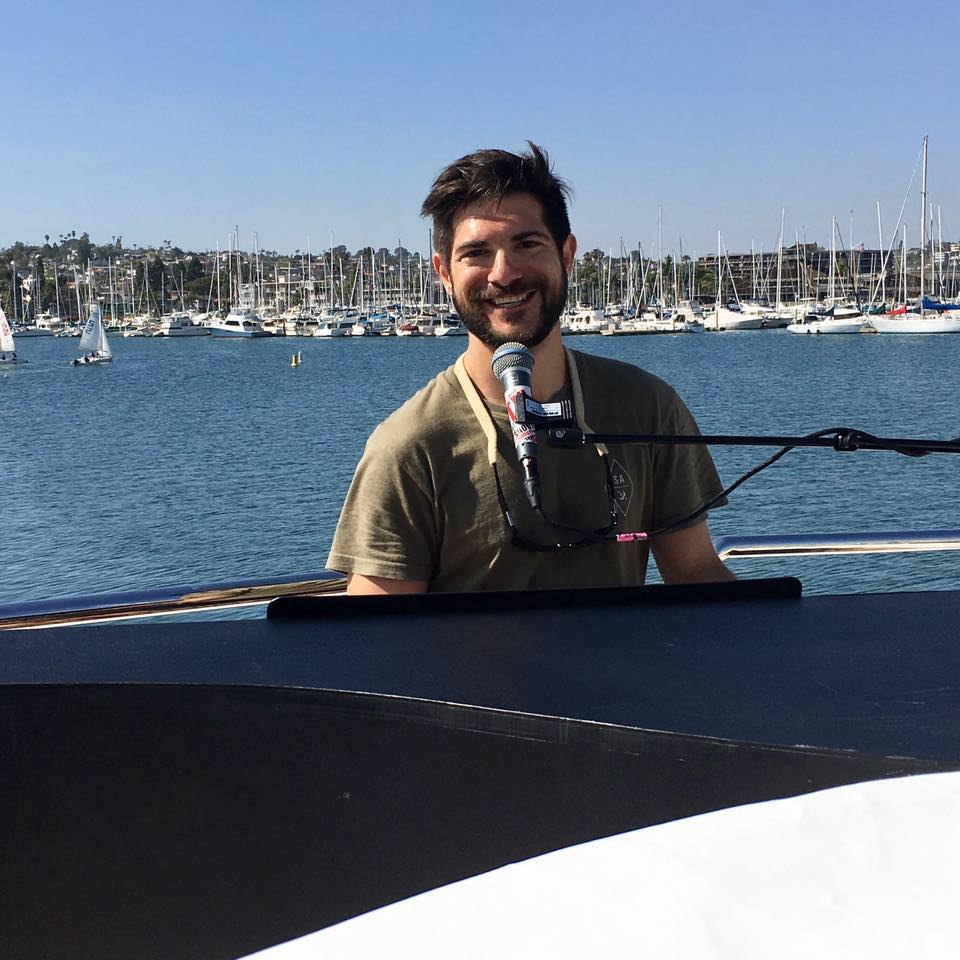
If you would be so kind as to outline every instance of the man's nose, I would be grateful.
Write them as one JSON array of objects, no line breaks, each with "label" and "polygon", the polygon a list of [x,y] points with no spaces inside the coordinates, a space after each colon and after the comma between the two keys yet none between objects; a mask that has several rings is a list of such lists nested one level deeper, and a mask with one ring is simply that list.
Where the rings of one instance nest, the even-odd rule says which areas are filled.
[{"label": "man's nose", "polygon": [[521,271],[517,260],[508,250],[500,248],[496,252],[488,277],[489,282],[499,287],[507,287],[521,276]]}]

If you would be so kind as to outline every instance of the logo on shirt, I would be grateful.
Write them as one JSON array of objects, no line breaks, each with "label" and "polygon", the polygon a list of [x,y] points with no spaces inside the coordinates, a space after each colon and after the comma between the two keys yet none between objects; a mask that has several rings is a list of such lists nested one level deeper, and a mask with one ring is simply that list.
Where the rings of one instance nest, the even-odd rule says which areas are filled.
[{"label": "logo on shirt", "polygon": [[611,464],[611,477],[617,511],[622,517],[626,517],[633,495],[633,482],[626,470],[618,460],[614,459]]}]

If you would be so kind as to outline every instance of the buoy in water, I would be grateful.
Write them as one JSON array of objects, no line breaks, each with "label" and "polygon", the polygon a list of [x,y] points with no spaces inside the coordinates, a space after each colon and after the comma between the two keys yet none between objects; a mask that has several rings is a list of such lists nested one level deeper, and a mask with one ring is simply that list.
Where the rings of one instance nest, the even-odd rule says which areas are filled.
[{"label": "buoy in water", "polygon": [[294,368],[298,367],[300,361],[298,353],[294,353],[291,358],[291,367]]}]

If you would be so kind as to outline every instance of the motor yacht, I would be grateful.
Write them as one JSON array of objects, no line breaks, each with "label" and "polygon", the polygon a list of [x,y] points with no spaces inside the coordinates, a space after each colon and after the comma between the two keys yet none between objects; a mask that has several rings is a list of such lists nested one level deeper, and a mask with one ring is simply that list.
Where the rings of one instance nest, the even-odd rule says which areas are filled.
[{"label": "motor yacht", "polygon": [[263,328],[258,316],[252,307],[240,306],[234,308],[222,319],[216,317],[211,320],[209,330],[214,337],[227,338],[257,338],[271,336]]},{"label": "motor yacht", "polygon": [[158,329],[153,335],[159,337],[173,337],[206,336],[211,335],[211,329],[203,325],[201,321],[188,314],[173,314],[162,318]]}]

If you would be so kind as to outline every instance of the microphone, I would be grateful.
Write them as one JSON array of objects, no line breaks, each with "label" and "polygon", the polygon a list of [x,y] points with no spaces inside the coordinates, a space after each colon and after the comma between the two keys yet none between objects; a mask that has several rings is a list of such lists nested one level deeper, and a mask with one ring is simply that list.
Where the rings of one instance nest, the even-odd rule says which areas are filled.
[{"label": "microphone", "polygon": [[538,444],[534,425],[526,420],[525,414],[518,423],[517,412],[518,399],[523,404],[522,394],[532,399],[532,371],[535,361],[533,354],[523,344],[512,342],[502,345],[493,353],[491,367],[503,388],[517,456],[523,472],[522,484],[528,500],[535,511],[541,510],[541,492],[538,465]]}]

